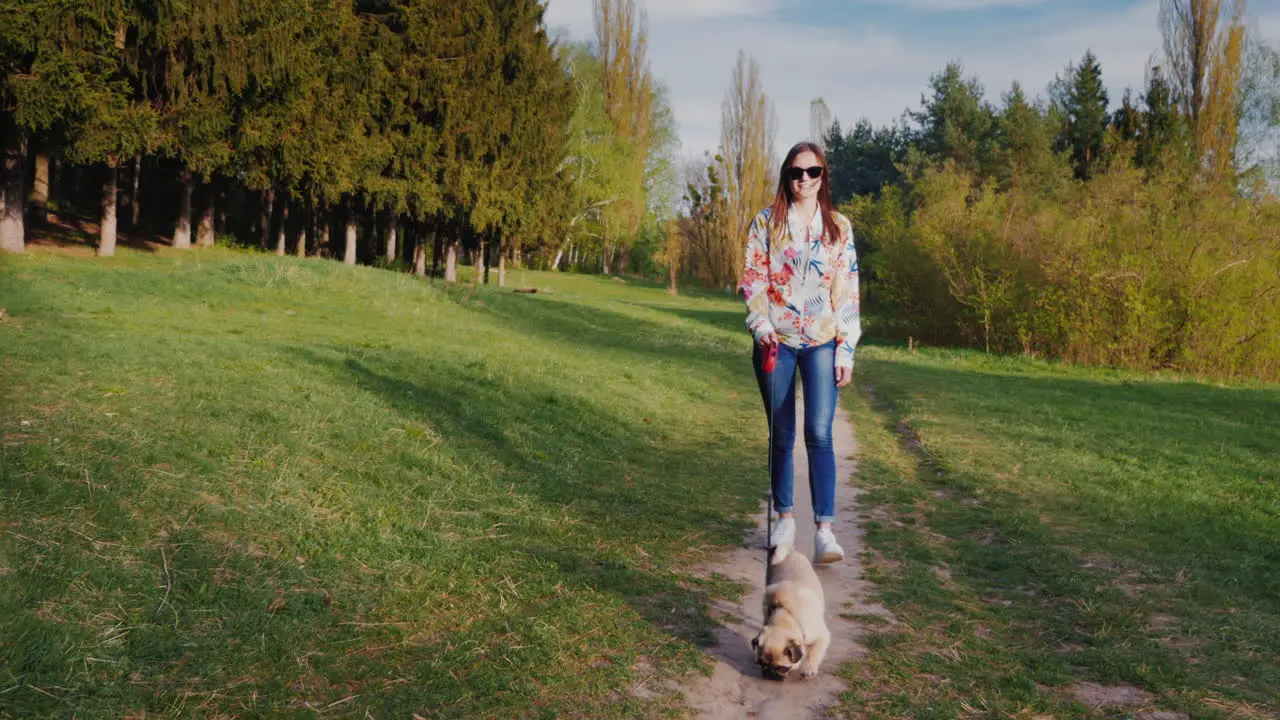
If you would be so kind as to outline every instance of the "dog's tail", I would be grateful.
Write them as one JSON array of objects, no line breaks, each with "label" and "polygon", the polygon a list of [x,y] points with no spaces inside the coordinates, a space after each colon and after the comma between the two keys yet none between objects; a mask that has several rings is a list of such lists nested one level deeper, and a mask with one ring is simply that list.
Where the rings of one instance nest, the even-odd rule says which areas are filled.
[{"label": "dog's tail", "polygon": [[769,563],[773,565],[781,564],[787,557],[793,549],[793,543],[788,543],[769,550]]}]

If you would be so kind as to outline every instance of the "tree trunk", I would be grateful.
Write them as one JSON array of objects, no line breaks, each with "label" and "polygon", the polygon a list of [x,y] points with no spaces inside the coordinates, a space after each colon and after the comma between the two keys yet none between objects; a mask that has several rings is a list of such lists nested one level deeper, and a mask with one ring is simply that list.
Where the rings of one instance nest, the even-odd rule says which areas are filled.
[{"label": "tree trunk", "polygon": [[83,197],[82,190],[84,175],[84,168],[82,165],[71,163],[68,181],[70,188],[70,192],[65,193],[65,197],[72,198],[79,198]]},{"label": "tree trunk", "polygon": [[214,216],[215,218],[216,187],[212,182],[205,186],[203,194],[205,200],[197,229],[196,244],[202,247],[212,247],[215,243]]},{"label": "tree trunk", "polygon": [[480,233],[478,240],[478,251],[473,262],[473,277],[472,286],[477,285],[482,282],[488,284],[488,263],[487,252],[488,246],[487,237],[487,233]]},{"label": "tree trunk", "polygon": [[289,214],[289,203],[287,198],[282,198],[280,206],[280,222],[276,237],[275,255],[282,256],[286,255],[287,239],[287,226]]},{"label": "tree trunk", "polygon": [[134,158],[132,177],[132,190],[130,202],[131,222],[131,227],[135,228],[139,225],[140,219],[140,185],[142,154],[138,153]]},{"label": "tree trunk", "polygon": [[300,258],[306,258],[310,232],[314,216],[313,206],[313,202],[308,198],[303,214],[302,222],[299,229],[298,237],[295,249],[295,255]]},{"label": "tree trunk", "polygon": [[[59,185],[62,181],[61,177],[65,172],[65,162],[61,163],[58,155],[52,155],[49,159],[49,170],[50,174],[49,183],[49,202],[52,204],[58,202],[61,197],[59,193],[60,188]],[[56,217],[56,213],[52,211],[46,211],[45,221],[52,222]]]},{"label": "tree trunk", "polygon": [[568,244],[567,244],[558,249],[553,261],[551,268],[552,271],[559,271],[561,262],[569,246]]},{"label": "tree trunk", "polygon": [[512,246],[512,256],[513,266],[516,268],[522,268],[522,253],[521,244],[517,242]]},{"label": "tree trunk", "polygon": [[426,244],[424,235],[420,226],[414,234],[415,239],[414,252],[414,274],[420,277],[424,277],[426,273]]},{"label": "tree trunk", "polygon": [[355,265],[357,257],[356,247],[357,237],[356,219],[353,204],[349,200],[347,210],[345,234],[344,263],[348,265]]},{"label": "tree trunk", "polygon": [[30,200],[31,218],[38,223],[48,222],[47,212],[49,197],[49,182],[50,158],[47,152],[42,151],[35,154],[33,189]]},{"label": "tree trunk", "polygon": [[269,188],[263,194],[260,230],[260,249],[265,251],[269,245],[271,234],[271,226],[273,214],[275,193],[274,188]]},{"label": "tree trunk", "polygon": [[231,180],[223,180],[215,185],[216,189],[215,194],[216,200],[215,231],[218,233],[230,233],[231,231],[228,227],[228,207],[231,195]]},{"label": "tree trunk", "polygon": [[397,242],[398,216],[396,212],[392,211],[389,216],[385,256],[385,261],[388,265],[392,265],[397,259]]},{"label": "tree trunk", "polygon": [[500,242],[498,249],[498,287],[505,287],[506,261],[506,249]]},{"label": "tree trunk", "polygon": [[0,251],[23,253],[25,245],[25,181],[23,175],[25,158],[22,137],[10,119],[0,113]]},{"label": "tree trunk", "polygon": [[101,202],[101,211],[100,238],[97,252],[97,256],[108,257],[115,255],[117,229],[117,199],[118,177],[118,161],[114,158],[109,158],[107,162],[106,176],[104,181]]},{"label": "tree trunk", "polygon": [[325,207],[322,205],[318,207],[318,219],[319,229],[318,252],[326,253],[330,255],[330,218]]},{"label": "tree trunk", "polygon": [[444,234],[440,230],[440,225],[437,223],[432,226],[431,238],[432,236],[432,264],[431,277],[437,277],[440,275],[440,264],[444,254]]},{"label": "tree trunk", "polygon": [[195,181],[193,174],[185,168],[181,173],[182,189],[180,195],[180,207],[172,243],[173,247],[181,249],[191,248],[191,225],[192,203]]},{"label": "tree trunk", "polygon": [[444,278],[447,283],[457,283],[457,259],[458,241],[455,237],[447,240],[447,248],[445,252],[445,265]]}]

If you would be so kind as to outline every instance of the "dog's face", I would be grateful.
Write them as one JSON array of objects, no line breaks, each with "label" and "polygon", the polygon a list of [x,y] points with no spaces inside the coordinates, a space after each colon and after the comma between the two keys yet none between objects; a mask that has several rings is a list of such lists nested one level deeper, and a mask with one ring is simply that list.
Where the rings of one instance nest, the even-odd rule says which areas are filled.
[{"label": "dog's face", "polygon": [[757,661],[765,675],[781,679],[794,669],[802,661],[804,654],[801,636],[792,629],[770,625],[765,627],[751,642]]}]

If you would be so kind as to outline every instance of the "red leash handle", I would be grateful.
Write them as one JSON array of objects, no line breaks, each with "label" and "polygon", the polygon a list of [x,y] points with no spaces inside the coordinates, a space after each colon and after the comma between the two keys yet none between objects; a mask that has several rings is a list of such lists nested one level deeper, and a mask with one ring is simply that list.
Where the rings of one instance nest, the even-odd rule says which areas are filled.
[{"label": "red leash handle", "polygon": [[769,344],[767,348],[763,364],[763,370],[767,373],[771,373],[775,369],[778,356],[778,344],[775,342]]}]

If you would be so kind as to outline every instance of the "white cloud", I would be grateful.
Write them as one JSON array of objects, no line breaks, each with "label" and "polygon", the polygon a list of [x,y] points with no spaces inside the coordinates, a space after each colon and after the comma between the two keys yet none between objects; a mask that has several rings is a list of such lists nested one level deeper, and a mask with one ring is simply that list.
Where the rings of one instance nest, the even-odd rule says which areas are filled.
[{"label": "white cloud", "polygon": [[758,17],[769,15],[779,9],[782,4],[777,0],[648,0],[640,3],[644,8],[651,22]]},{"label": "white cloud", "polygon": [[[639,0],[637,4],[645,14],[651,27],[676,22],[720,20],[769,16],[779,9],[781,0]],[[577,40],[587,40],[593,36],[593,0],[550,0],[545,18],[549,29],[564,28]]]}]

